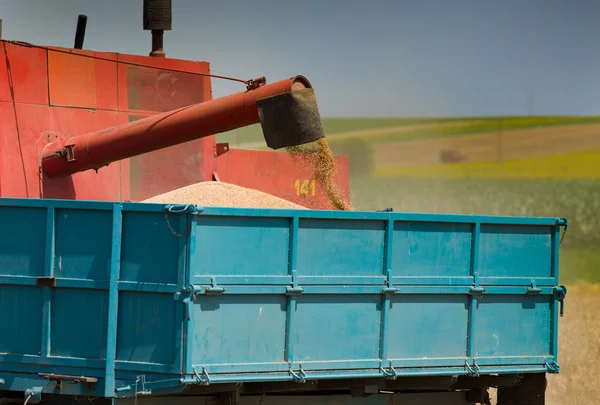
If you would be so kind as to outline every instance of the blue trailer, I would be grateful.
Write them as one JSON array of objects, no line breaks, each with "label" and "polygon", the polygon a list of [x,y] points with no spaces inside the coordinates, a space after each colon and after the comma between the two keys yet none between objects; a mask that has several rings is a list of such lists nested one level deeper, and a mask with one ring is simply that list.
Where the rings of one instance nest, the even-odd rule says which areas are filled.
[{"label": "blue trailer", "polygon": [[357,404],[486,403],[488,387],[498,387],[499,404],[543,404],[547,373],[558,373],[558,321],[567,289],[558,283],[559,244],[567,219],[444,215],[386,212],[355,212],[226,208],[135,203],[1,198],[0,213],[0,402],[67,404],[90,398],[101,404],[259,404],[334,403]]}]

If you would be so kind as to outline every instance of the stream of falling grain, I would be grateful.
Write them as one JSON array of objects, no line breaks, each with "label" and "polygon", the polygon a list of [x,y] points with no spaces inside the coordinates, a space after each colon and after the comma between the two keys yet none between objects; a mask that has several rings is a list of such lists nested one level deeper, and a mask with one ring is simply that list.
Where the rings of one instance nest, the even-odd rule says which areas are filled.
[{"label": "stream of falling grain", "polygon": [[291,156],[296,165],[304,167],[312,175],[315,180],[323,189],[330,203],[338,210],[353,210],[353,208],[344,197],[339,187],[335,181],[335,177],[337,166],[332,152],[325,138],[322,138],[317,141],[297,146],[287,147],[286,150]]}]

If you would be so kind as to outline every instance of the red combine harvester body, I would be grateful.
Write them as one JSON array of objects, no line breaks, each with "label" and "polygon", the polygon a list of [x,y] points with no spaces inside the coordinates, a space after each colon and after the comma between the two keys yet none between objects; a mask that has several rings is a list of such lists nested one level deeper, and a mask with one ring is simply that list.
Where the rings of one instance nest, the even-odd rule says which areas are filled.
[{"label": "red combine harvester body", "polygon": [[[100,131],[165,112],[212,100],[210,63],[157,57],[131,55],[66,48],[34,46],[12,41],[0,41],[0,197],[56,198],[86,200],[137,201],[201,181],[219,180],[263,191],[313,209],[332,209],[323,191],[305,168],[295,164],[287,153],[230,149],[227,144],[217,143],[216,136],[212,135],[115,161],[106,166],[57,177],[47,175],[42,168],[43,151],[48,144],[85,134]],[[349,193],[347,157],[336,157],[338,168],[337,182],[345,193]],[[79,151],[85,151],[86,145],[79,142]],[[168,127],[161,132],[161,136],[170,131]],[[239,90],[247,91],[242,83]],[[236,127],[248,125],[240,122]],[[74,158],[85,158],[80,154]]]}]

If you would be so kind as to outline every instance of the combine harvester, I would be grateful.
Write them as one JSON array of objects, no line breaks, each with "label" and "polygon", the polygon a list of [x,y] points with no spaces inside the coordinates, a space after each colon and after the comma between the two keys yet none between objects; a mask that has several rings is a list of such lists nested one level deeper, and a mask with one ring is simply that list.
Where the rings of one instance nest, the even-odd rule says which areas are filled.
[{"label": "combine harvester", "polygon": [[[167,59],[162,49],[162,32],[170,29],[170,1],[146,1],[144,28],[152,30],[153,50],[148,57],[82,50],[85,17],[80,18],[74,49],[46,47],[11,41],[1,41],[0,75],[0,403],[74,404],[93,399],[93,404],[223,404],[230,405],[287,404],[487,404],[489,387],[498,387],[499,404],[545,404],[546,374],[558,372],[557,353],[558,321],[566,291],[558,282],[560,231],[568,225],[565,219],[469,216],[384,212],[335,211],[320,188],[307,195],[297,192],[297,181],[310,181],[285,152],[234,150],[215,141],[215,134],[260,122],[268,145],[273,149],[302,144],[324,137],[310,81],[300,75],[267,85],[264,79],[244,81],[245,91],[212,101],[209,63]],[[261,190],[313,209],[252,209],[143,203],[139,201],[177,188],[215,179]],[[337,156],[339,184],[348,191],[347,159]]]}]

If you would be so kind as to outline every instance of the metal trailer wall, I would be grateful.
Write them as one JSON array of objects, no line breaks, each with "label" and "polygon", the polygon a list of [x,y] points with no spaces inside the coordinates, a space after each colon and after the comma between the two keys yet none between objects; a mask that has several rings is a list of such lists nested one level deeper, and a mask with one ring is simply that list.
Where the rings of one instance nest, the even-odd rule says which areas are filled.
[{"label": "metal trailer wall", "polygon": [[46,394],[58,391],[67,395],[119,397],[183,393],[193,386],[215,386],[226,383],[277,383],[364,379],[394,379],[404,377],[477,376],[557,372],[557,321],[565,291],[558,283],[558,254],[560,231],[567,221],[559,218],[519,218],[368,212],[244,209],[149,204],[23,199],[0,199],[0,303],[0,315],[5,329],[0,336],[0,375],[4,390],[22,392],[39,386]]}]

